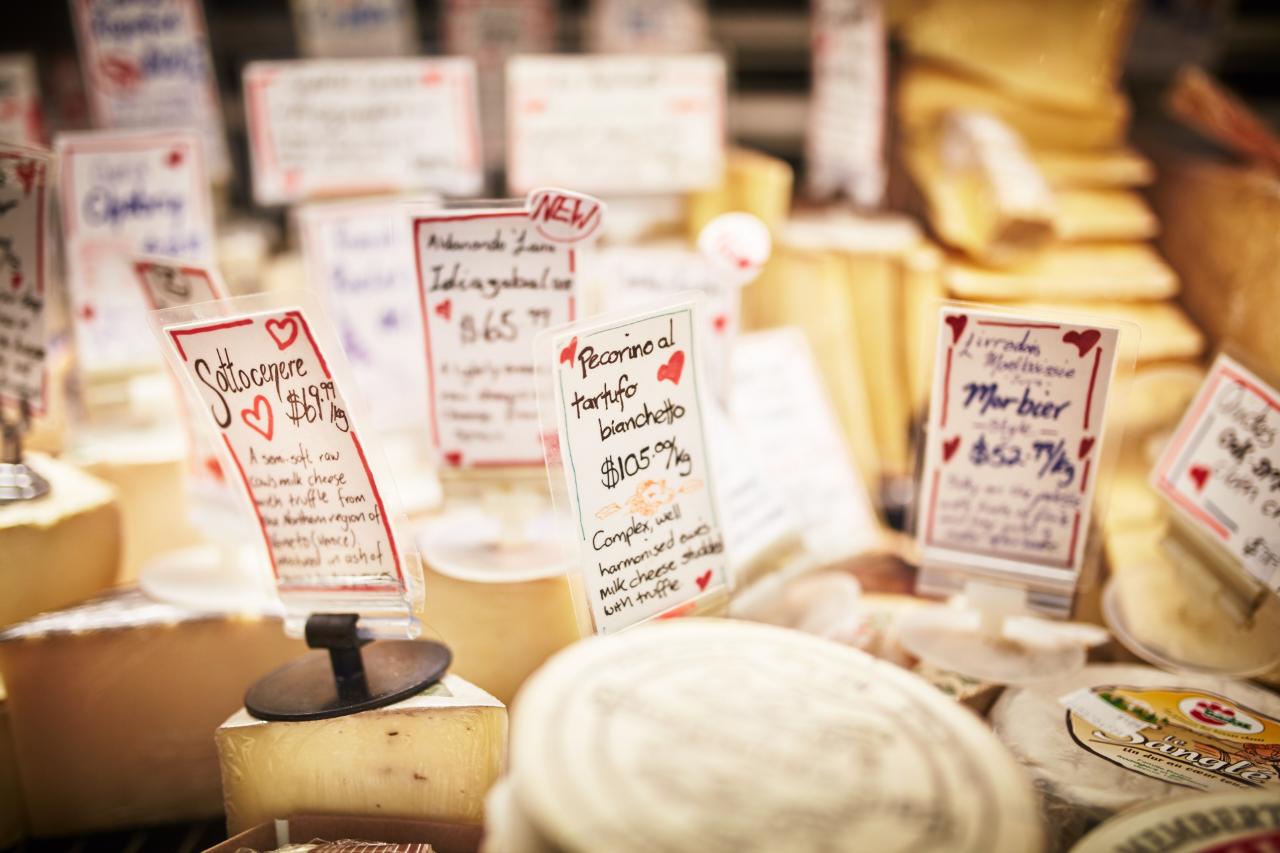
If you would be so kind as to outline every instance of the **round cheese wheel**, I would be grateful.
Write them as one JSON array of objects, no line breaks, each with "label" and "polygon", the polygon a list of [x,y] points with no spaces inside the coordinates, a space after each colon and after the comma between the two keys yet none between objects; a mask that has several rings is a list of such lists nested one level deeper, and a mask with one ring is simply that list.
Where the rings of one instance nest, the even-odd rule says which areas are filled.
[{"label": "round cheese wheel", "polygon": [[527,683],[516,699],[512,727],[512,779],[518,805],[545,838],[562,851],[695,851],[704,852],[859,850],[1037,851],[1044,844],[1033,792],[1016,762],[979,719],[912,674],[842,645],[774,626],[708,619],[684,619],[641,626],[614,636],[589,639],[558,654]]},{"label": "round cheese wheel", "polygon": [[1165,853],[1244,853],[1280,850],[1280,794],[1263,790],[1205,795],[1188,795],[1164,799],[1128,810],[1106,822],[1086,836],[1072,849],[1072,853],[1112,853],[1116,851],[1158,851]]},{"label": "round cheese wheel", "polygon": [[1071,674],[1006,691],[992,709],[991,722],[997,735],[1030,771],[1035,781],[1050,834],[1064,849],[1096,824],[1126,807],[1195,790],[1210,792],[1253,789],[1260,786],[1280,797],[1280,697],[1265,689],[1227,678],[1198,674],[1171,674],[1151,667],[1132,665],[1093,665]]}]

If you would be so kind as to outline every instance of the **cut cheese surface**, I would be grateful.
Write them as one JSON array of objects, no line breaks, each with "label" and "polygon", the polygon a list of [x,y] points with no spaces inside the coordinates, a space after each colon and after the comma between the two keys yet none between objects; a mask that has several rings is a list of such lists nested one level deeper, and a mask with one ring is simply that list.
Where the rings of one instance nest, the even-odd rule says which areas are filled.
[{"label": "cut cheese surface", "polygon": [[732,621],[689,619],[649,624],[612,637],[588,639],[557,655],[527,683],[517,700],[512,733],[512,778],[517,804],[540,833],[561,851],[710,851],[823,850],[867,850],[1036,851],[1043,845],[1031,788],[1006,752],[978,719],[911,674],[852,649],[783,628]]},{"label": "cut cheese surface", "polygon": [[40,454],[28,453],[25,460],[50,483],[50,494],[35,500],[0,504],[0,626],[17,622],[44,611],[59,608],[90,598],[115,583],[121,560],[121,517],[115,490],[107,483],[67,463]]},{"label": "cut cheese surface", "polygon": [[418,695],[386,707],[332,719],[297,722],[268,722],[254,718],[241,708],[217,729],[216,740],[221,769],[228,831],[233,834],[265,821],[297,814],[333,814],[421,819],[476,824],[483,821],[485,796],[502,771],[506,745],[507,714],[503,703],[457,676],[450,675]]},{"label": "cut cheese surface", "polygon": [[1052,148],[1040,148],[1032,151],[1030,155],[1050,185],[1055,188],[1109,188],[1118,189],[1145,186],[1151,183],[1155,176],[1155,169],[1151,162],[1133,149],[1119,147],[1095,151]]},{"label": "cut cheese surface", "polygon": [[1096,300],[1137,301],[1166,299],[1176,294],[1178,286],[1176,274],[1148,245],[1115,243],[1066,245],[1052,249],[1020,268],[1000,271],[984,268],[957,258],[951,259],[945,274],[948,290],[953,297],[964,299],[1025,301],[1036,300]]},{"label": "cut cheese surface", "polygon": [[1140,241],[1152,239],[1158,235],[1159,225],[1154,214],[1141,196],[1134,192],[1120,189],[1076,189],[1061,189],[1057,193],[1056,232],[1062,240],[1077,242],[1100,241]]},{"label": "cut cheese surface", "polygon": [[154,601],[135,589],[120,590],[77,607],[47,613],[0,632],[0,676],[9,691],[8,708],[30,832],[40,835],[86,832],[135,825],[206,818],[220,813],[221,801],[213,731],[240,704],[245,690],[257,678],[306,650],[303,642],[286,638],[280,620],[198,613]]}]

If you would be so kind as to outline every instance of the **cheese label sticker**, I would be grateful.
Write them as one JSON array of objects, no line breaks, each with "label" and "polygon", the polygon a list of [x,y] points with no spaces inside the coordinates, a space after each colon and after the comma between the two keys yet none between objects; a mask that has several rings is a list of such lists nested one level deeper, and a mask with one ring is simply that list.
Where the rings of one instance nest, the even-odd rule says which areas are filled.
[{"label": "cheese label sticker", "polygon": [[254,62],[244,70],[244,84],[255,200],[265,205],[290,203],[314,197],[432,190],[454,195],[471,195],[481,190],[483,175],[476,111],[475,65],[466,58]]},{"label": "cheese label sticker", "polygon": [[199,0],[148,0],[144,2],[123,2],[119,0],[71,0],[86,90],[95,125],[107,128],[187,128],[199,136],[210,172],[216,180],[228,178],[230,166],[203,14]]},{"label": "cheese label sticker", "polygon": [[43,414],[46,408],[45,338],[45,310],[47,290],[47,253],[46,234],[52,163],[49,152],[0,143],[0,400],[28,405],[32,414]]},{"label": "cheese label sticker", "polygon": [[918,533],[926,562],[1073,585],[1082,562],[1103,438],[1103,427],[1119,337],[1118,328],[1076,325],[1023,316],[980,312],[948,307],[941,311],[923,478],[922,510]]},{"label": "cheese label sticker", "polygon": [[884,119],[887,94],[886,39],[882,0],[815,0],[812,15],[812,90],[806,135],[806,173],[810,192],[821,199],[842,194],[861,206],[876,207],[882,199],[887,179],[884,152]]},{"label": "cheese label sticker", "polygon": [[153,258],[140,258],[134,261],[134,269],[145,299],[153,311],[226,298],[226,289],[217,273],[210,268]]},{"label": "cheese label sticker", "polygon": [[443,211],[413,218],[422,325],[424,329],[433,439],[442,463],[450,468],[543,465],[532,351],[535,334],[575,320],[580,254],[598,237],[606,207],[593,197],[559,190],[532,192],[523,207],[474,211]]},{"label": "cheese label sticker", "polygon": [[724,169],[726,63],[716,54],[660,56],[515,56],[507,65],[508,180],[512,191],[521,192],[543,185],[572,186],[592,193],[676,193],[719,186]]},{"label": "cheese label sticker", "polygon": [[1280,594],[1280,393],[1232,358],[1220,354],[1153,471],[1153,487],[1210,540],[1219,544],[1251,575],[1272,590]]},{"label": "cheese label sticker", "polygon": [[34,58],[31,54],[21,53],[17,54],[0,54],[0,141],[24,145],[39,145],[42,140],[42,123]]},{"label": "cheese label sticker", "polygon": [[304,312],[295,308],[163,327],[163,337],[173,349],[234,465],[232,477],[241,481],[251,501],[280,593],[402,592],[405,584],[400,552],[385,507],[347,404],[329,368],[330,354],[321,353]]},{"label": "cheese label sticker", "polygon": [[684,610],[701,596],[723,589],[727,583],[724,537],[712,487],[694,339],[699,326],[692,301],[649,312],[579,326],[553,336],[551,369],[558,434],[557,450],[563,466],[586,590],[597,633],[608,634],[661,614]]},{"label": "cheese label sticker", "polygon": [[1114,726],[1104,726],[1069,707],[1065,720],[1069,733],[1079,747],[1119,766],[1159,781],[1200,791],[1266,788],[1280,793],[1280,721],[1214,693],[1175,687],[1148,689],[1114,685],[1093,686],[1090,692],[1137,728],[1118,732]]},{"label": "cheese label sticker", "polygon": [[65,243],[70,305],[79,361],[86,372],[159,367],[159,356],[148,328],[144,298],[137,285],[132,263],[137,254],[206,262],[213,254],[211,202],[199,145],[189,133],[177,132],[158,134],[91,133],[59,135],[56,147],[61,159],[61,213]]},{"label": "cheese label sticker", "polygon": [[295,31],[302,55],[311,58],[341,58],[403,56],[415,54],[417,47],[417,21],[413,5],[409,0],[292,0],[291,8]]},{"label": "cheese label sticker", "polygon": [[411,216],[426,205],[418,202],[375,200],[305,205],[297,213],[307,280],[323,297],[355,376],[371,403],[370,413],[377,429],[419,429],[427,417],[425,362],[414,354],[423,352],[422,326],[419,317]]}]

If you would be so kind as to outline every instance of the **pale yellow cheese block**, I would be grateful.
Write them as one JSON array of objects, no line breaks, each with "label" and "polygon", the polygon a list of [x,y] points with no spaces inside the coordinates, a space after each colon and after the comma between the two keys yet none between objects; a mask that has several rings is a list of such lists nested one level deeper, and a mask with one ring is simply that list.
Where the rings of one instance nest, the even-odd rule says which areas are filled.
[{"label": "pale yellow cheese block", "polygon": [[783,160],[758,152],[736,147],[727,153],[724,183],[720,187],[690,194],[687,207],[687,234],[690,241],[695,243],[703,227],[721,213],[741,211],[758,216],[772,231],[780,226],[789,213],[794,175],[790,166]]},{"label": "pale yellow cheese block", "polygon": [[996,0],[918,0],[903,21],[902,37],[910,54],[956,65],[1024,99],[1084,109],[1107,99],[1118,84],[1127,47],[1133,4],[1127,0]]},{"label": "pale yellow cheese block", "polygon": [[1100,244],[1072,244],[1056,247],[1024,266],[1010,270],[995,270],[981,267],[959,258],[952,258],[945,274],[949,295],[962,299],[1002,301],[1059,300],[1088,300],[1145,301],[1165,299],[1177,294],[1178,277],[1151,247],[1142,244],[1104,243]]},{"label": "pale yellow cheese block", "polygon": [[1109,533],[1149,527],[1163,523],[1164,505],[1148,484],[1146,467],[1140,464],[1123,464],[1118,466],[1111,482],[1111,489],[1103,527]]},{"label": "pale yellow cheese block", "polygon": [[441,682],[413,697],[387,707],[331,719],[299,722],[267,722],[251,717],[243,708],[217,728],[216,741],[221,766],[228,831],[233,834],[264,821],[299,814],[333,814],[417,819],[479,824],[483,821],[485,796],[502,772],[506,750],[507,712],[503,703],[456,675],[447,675]]},{"label": "pale yellow cheese block", "polygon": [[66,338],[49,340],[46,349],[46,386],[44,411],[35,417],[28,432],[23,437],[24,450],[42,452],[55,455],[61,453],[65,445],[69,428],[69,412],[67,386],[74,360],[72,352]]},{"label": "pale yellow cheese block", "polygon": [[0,849],[4,849],[20,840],[24,834],[24,820],[18,771],[7,704],[7,696],[3,683],[0,683]]},{"label": "pale yellow cheese block", "polygon": [[1150,161],[1134,150],[1126,147],[1094,151],[1048,148],[1041,148],[1030,151],[1032,159],[1053,188],[1130,188],[1149,185],[1155,177],[1155,169]]},{"label": "pale yellow cheese block", "polygon": [[1204,354],[1206,343],[1204,335],[1183,309],[1175,302],[1144,302],[1055,300],[1051,302],[1024,302],[1024,307],[1029,310],[1055,310],[1097,317],[1103,320],[1137,324],[1141,334],[1140,348],[1137,357],[1139,364],[1147,365],[1159,362],[1195,360]]},{"label": "pale yellow cheese block", "polygon": [[25,460],[52,485],[49,494],[37,500],[0,504],[0,626],[92,597],[115,582],[121,563],[121,514],[115,490],[107,483],[63,461],[30,452]]},{"label": "pale yellow cheese block", "polygon": [[981,80],[936,64],[922,61],[913,61],[906,64],[899,80],[896,98],[898,117],[904,129],[912,135],[932,127],[941,114],[954,109],[970,109],[990,112],[1009,124],[1032,148],[1079,149],[1112,149],[1122,144],[1126,135],[1130,109],[1127,100],[1117,92],[1106,93],[1099,102],[1083,109],[1072,109],[1019,100],[986,84]]},{"label": "pale yellow cheese block", "polygon": [[945,255],[935,245],[923,242],[907,254],[904,260],[903,295],[905,338],[904,342],[910,403],[913,419],[925,410],[929,397],[941,303],[945,296],[942,272]]},{"label": "pale yellow cheese block", "polygon": [[1145,364],[1140,362],[1120,410],[1125,427],[1126,437],[1135,439],[1172,428],[1179,422],[1203,381],[1205,371],[1198,362],[1172,362]]},{"label": "pale yellow cheese block", "polygon": [[428,631],[441,639],[453,652],[452,670],[509,705],[523,681],[552,654],[581,638],[568,578],[563,575],[508,582],[490,582],[453,577],[436,571],[428,564],[424,566],[427,593],[421,618]]},{"label": "pale yellow cheese block", "polygon": [[1159,233],[1159,223],[1150,208],[1138,193],[1121,189],[1075,189],[1060,189],[1057,194],[1056,232],[1062,240],[1076,242],[1101,241],[1140,241],[1153,239]]},{"label": "pale yellow cheese block", "polygon": [[127,588],[71,609],[45,614],[0,632],[0,675],[9,691],[9,711],[30,833],[50,835],[210,817],[220,813],[221,797],[213,732],[241,704],[245,690],[262,675],[306,651],[302,641],[288,639],[277,619],[197,613],[151,600],[137,590]]}]

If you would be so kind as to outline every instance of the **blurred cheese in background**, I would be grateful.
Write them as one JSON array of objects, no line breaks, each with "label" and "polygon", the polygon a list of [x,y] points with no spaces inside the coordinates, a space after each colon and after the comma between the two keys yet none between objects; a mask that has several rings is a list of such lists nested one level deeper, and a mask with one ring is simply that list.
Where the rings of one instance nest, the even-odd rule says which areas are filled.
[{"label": "blurred cheese in background", "polygon": [[0,676],[9,692],[8,709],[24,798],[28,830],[34,835],[54,835],[215,816],[222,809],[217,760],[212,733],[241,703],[245,689],[259,677],[305,651],[303,642],[287,638],[278,619],[194,612],[154,601],[135,589],[123,589],[76,607],[44,614],[0,632]]},{"label": "blurred cheese in background", "polygon": [[1155,172],[1150,161],[1132,148],[1122,147],[1094,151],[1090,150],[1055,149],[1044,147],[1030,153],[1035,163],[1052,188],[1128,188],[1146,186],[1152,182]]},{"label": "blurred cheese in background", "polygon": [[761,219],[772,231],[776,231],[785,220],[790,210],[794,176],[791,167],[781,159],[743,148],[733,148],[727,152],[723,183],[717,187],[688,194],[686,233],[690,243],[695,244],[703,228],[714,218],[726,212],[748,212]]},{"label": "blurred cheese in background", "polygon": [[1134,192],[1118,189],[1077,189],[1062,189],[1057,192],[1056,231],[1061,240],[1072,242],[1107,241],[1140,241],[1153,239],[1158,233],[1159,227],[1155,216],[1141,196]]},{"label": "blurred cheese in background", "polygon": [[18,842],[23,837],[25,824],[21,799],[21,791],[13,737],[9,717],[6,692],[3,683],[0,683],[0,848],[5,848]]},{"label": "blurred cheese in background", "polygon": [[958,256],[950,259],[945,275],[949,293],[956,298],[997,302],[1019,302],[1037,300],[1082,300],[1152,301],[1174,297],[1178,288],[1176,273],[1146,244],[1107,243],[1062,245],[1052,248],[1034,260],[1011,270],[992,270]]}]

